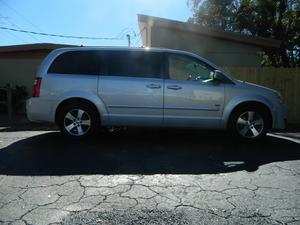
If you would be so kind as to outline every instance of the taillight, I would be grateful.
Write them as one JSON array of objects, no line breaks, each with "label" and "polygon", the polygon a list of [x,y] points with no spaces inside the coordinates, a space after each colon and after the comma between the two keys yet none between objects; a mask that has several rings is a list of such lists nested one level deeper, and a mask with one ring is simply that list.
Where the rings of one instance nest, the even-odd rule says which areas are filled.
[{"label": "taillight", "polygon": [[40,95],[40,90],[42,78],[40,77],[39,77],[35,78],[35,80],[33,90],[33,97],[39,97]]}]

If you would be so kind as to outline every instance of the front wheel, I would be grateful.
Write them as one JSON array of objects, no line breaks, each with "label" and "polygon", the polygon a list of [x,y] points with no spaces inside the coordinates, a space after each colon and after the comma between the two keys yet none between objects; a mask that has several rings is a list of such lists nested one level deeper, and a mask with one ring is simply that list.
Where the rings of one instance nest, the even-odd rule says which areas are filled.
[{"label": "front wheel", "polygon": [[230,128],[236,136],[240,137],[244,139],[252,140],[255,139],[259,139],[265,136],[270,126],[268,115],[263,109],[256,108],[252,107],[248,107],[248,108],[241,109],[234,112],[231,118],[230,124]]},{"label": "front wheel", "polygon": [[69,104],[69,105],[64,106],[58,116],[58,124],[62,133],[67,136],[69,137],[78,138],[82,138],[90,135],[94,133],[95,133],[97,127],[99,122],[99,119],[97,113],[87,104],[83,104],[73,105]]}]

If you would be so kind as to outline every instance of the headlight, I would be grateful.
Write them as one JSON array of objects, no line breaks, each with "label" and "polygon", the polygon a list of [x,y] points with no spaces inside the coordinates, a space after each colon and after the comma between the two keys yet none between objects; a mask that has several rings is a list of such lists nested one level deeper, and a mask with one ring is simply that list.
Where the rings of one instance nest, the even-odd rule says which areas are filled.
[{"label": "headlight", "polygon": [[278,103],[283,103],[284,100],[283,99],[280,93],[278,92],[274,92],[276,100]]}]

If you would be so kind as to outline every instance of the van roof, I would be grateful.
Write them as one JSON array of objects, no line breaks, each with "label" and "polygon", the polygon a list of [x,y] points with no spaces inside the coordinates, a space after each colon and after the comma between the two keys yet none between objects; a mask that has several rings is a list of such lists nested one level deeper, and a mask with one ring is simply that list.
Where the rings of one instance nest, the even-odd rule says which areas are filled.
[{"label": "van roof", "polygon": [[113,46],[85,46],[81,47],[69,47],[59,48],[55,50],[62,51],[75,51],[94,50],[106,50],[119,51],[117,50],[126,51],[144,51],[163,52],[184,53],[189,54],[193,54],[193,53],[185,51],[173,49],[164,48],[142,47],[131,47]]}]

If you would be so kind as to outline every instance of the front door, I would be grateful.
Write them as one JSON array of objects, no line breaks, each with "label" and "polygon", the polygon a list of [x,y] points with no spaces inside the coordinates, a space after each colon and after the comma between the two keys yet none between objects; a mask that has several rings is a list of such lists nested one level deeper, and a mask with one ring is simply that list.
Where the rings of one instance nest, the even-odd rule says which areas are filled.
[{"label": "front door", "polygon": [[167,57],[168,77],[165,81],[164,88],[165,88],[164,101],[164,125],[168,126],[187,127],[214,128],[219,128],[224,104],[224,84],[219,84],[213,81],[212,76],[215,69],[199,59],[185,55],[177,54],[169,54]]}]

